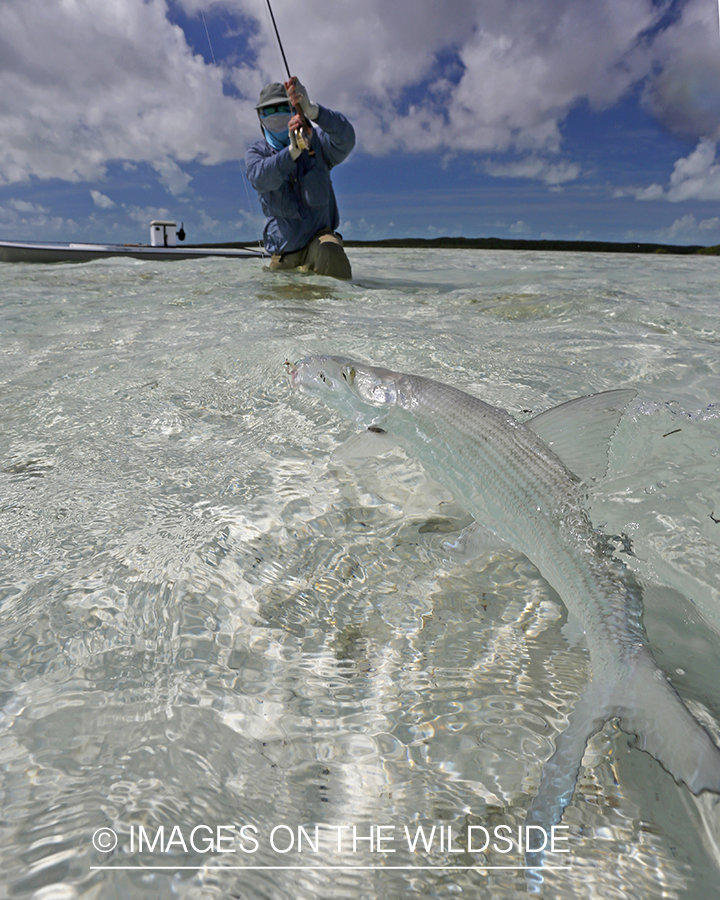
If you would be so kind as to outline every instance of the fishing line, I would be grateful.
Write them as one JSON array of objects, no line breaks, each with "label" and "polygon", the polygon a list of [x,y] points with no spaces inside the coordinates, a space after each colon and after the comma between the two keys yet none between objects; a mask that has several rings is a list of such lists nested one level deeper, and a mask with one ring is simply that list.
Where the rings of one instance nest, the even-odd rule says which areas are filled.
[{"label": "fishing line", "polygon": [[205,18],[202,8],[200,11],[208,42],[213,62],[214,65],[217,65],[215,56]]},{"label": "fishing line", "polygon": [[[243,165],[240,165],[240,169],[243,183],[250,212],[250,217],[251,223],[256,235],[256,240],[259,248],[263,249],[262,241],[258,227],[257,218],[253,210],[253,206],[249,190],[246,174]],[[212,58],[214,66],[217,66],[217,64],[213,48],[205,18],[204,11],[200,8],[200,12]]]}]

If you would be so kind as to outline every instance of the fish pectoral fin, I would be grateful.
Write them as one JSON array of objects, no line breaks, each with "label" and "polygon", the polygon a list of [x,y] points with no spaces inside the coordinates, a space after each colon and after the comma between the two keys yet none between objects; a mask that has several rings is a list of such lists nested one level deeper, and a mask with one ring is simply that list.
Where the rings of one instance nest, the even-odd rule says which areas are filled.
[{"label": "fish pectoral fin", "polygon": [[353,459],[361,459],[380,456],[390,451],[396,445],[396,441],[392,435],[379,426],[373,425],[363,431],[351,436],[332,452],[331,459],[345,461]]},{"label": "fish pectoral fin", "polygon": [[562,633],[570,647],[586,646],[586,632],[583,624],[580,619],[568,611],[566,622],[561,628]]},{"label": "fish pectoral fin", "polygon": [[662,671],[649,659],[638,665],[629,680],[628,689],[622,699],[622,711],[619,718],[621,730],[635,738],[634,745],[654,757],[678,783],[684,784],[696,795],[708,790],[720,795],[720,750],[707,731],[690,712]]},{"label": "fish pectoral fin", "polygon": [[563,462],[573,472],[584,482],[603,477],[607,471],[609,443],[617,427],[624,408],[636,396],[636,391],[631,389],[620,389],[574,399],[544,412],[524,423],[537,434]]},{"label": "fish pectoral fin", "polygon": [[506,552],[515,552],[512,546],[498,536],[492,531],[480,523],[474,522],[464,528],[457,538],[453,542],[448,541],[443,543],[443,547],[456,556],[471,560],[487,554],[499,551]]}]

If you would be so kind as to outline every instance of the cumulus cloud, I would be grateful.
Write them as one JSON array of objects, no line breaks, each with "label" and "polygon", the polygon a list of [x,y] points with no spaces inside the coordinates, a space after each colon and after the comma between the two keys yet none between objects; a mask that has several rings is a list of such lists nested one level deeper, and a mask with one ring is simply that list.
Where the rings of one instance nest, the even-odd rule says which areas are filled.
[{"label": "cumulus cloud", "polygon": [[665,196],[665,191],[661,184],[655,184],[642,188],[618,188],[613,193],[613,197],[618,198],[632,196],[639,200],[652,200],[663,199]]},{"label": "cumulus cloud", "polygon": [[[647,107],[667,126],[703,137],[714,137],[720,103],[716,21],[709,27],[712,5],[705,0],[688,0],[679,19],[662,31],[656,31],[673,0],[454,0],[450,6],[430,0],[388,4],[387,0],[336,0],[329,8],[326,0],[276,4],[275,12],[291,65],[317,101],[346,112],[356,126],[359,150],[379,155],[401,152],[515,153],[527,160],[489,172],[537,179],[556,187],[581,175],[577,164],[556,161],[562,147],[562,122],[579,101],[599,110],[610,106],[643,80]],[[259,135],[253,104],[263,84],[285,76],[264,3],[251,0],[150,0],[2,0],[0,14],[0,184],[42,178],[101,180],[110,161],[148,163],[170,193],[179,198],[189,190],[190,177],[182,166],[190,161],[212,164],[241,158],[248,143]],[[216,13],[235,23],[239,51],[211,65],[192,50],[182,29],[171,20],[178,7],[191,17],[203,12],[209,23]]]},{"label": "cumulus cloud", "polygon": [[716,143],[707,137],[699,142],[696,148],[688,157],[678,160],[675,164],[667,194],[667,198],[672,201],[678,201],[691,199],[715,200],[720,199],[720,164],[716,159]]},{"label": "cumulus cloud", "polygon": [[699,231],[715,231],[720,230],[720,217],[711,217],[713,218],[701,220],[698,224]]},{"label": "cumulus cloud", "polygon": [[[717,158],[717,145],[720,140],[720,36],[718,32],[718,8],[705,0],[687,0],[676,23],[658,35],[653,45],[655,68],[644,87],[643,101],[652,114],[669,130],[681,135],[699,139],[694,151],[676,161],[667,186],[658,183],[616,191],[616,196],[632,196],[641,201],[663,200],[673,202],[692,200],[708,201],[720,199],[720,162]],[[681,228],[703,229],[703,223],[695,223],[690,215],[677,220],[671,228],[671,237],[682,232]]]},{"label": "cumulus cloud", "polygon": [[485,169],[489,174],[500,177],[523,178],[539,180],[551,186],[558,186],[564,183],[578,178],[581,170],[579,165],[563,161],[555,163],[545,158],[529,157],[521,161],[502,163],[489,163],[485,165]]},{"label": "cumulus cloud", "polygon": [[639,200],[667,200],[673,202],[689,200],[720,200],[720,162],[716,157],[717,143],[709,138],[703,138],[692,153],[676,162],[667,187],[656,183],[646,187],[622,189],[616,192],[616,196],[633,196]]},{"label": "cumulus cloud", "polygon": [[668,228],[658,232],[658,238],[667,241],[684,240],[706,238],[708,232],[714,232],[720,230],[720,219],[716,217],[705,219],[699,221],[693,214],[686,214],[675,220]]},{"label": "cumulus cloud", "polygon": [[656,118],[672,131],[686,136],[720,139],[720,36],[718,32],[718,5],[707,0],[687,0],[676,23],[661,33],[654,43],[653,48],[656,70],[646,86],[644,97],[646,105]]},{"label": "cumulus cloud", "polygon": [[39,215],[43,215],[48,213],[47,209],[41,205],[27,201],[14,199],[9,200],[9,207],[16,212],[24,215],[28,214]]},{"label": "cumulus cloud", "polygon": [[40,204],[12,198],[0,206],[0,227],[11,229],[13,234],[20,238],[33,238],[41,230],[46,233],[54,235],[73,235],[78,231],[77,224],[72,220],[52,215],[48,209]]},{"label": "cumulus cloud", "polygon": [[163,157],[163,158],[152,163],[152,167],[157,173],[161,182],[173,196],[180,196],[186,191],[191,180],[191,176],[184,172],[178,164],[168,156]]},{"label": "cumulus cloud", "polygon": [[192,53],[181,29],[170,22],[165,0],[71,0],[49,4],[44,0],[4,0],[0,7],[0,158],[0,184],[27,180],[32,176],[73,181],[101,179],[109,161],[126,159],[161,164],[169,157],[179,162],[196,159],[211,163],[230,158],[242,142],[241,113],[236,102],[223,94],[223,72]]},{"label": "cumulus cloud", "polygon": [[171,213],[167,208],[156,206],[141,207],[135,206],[127,206],[123,205],[126,213],[130,219],[144,228],[148,227],[151,220],[168,220],[172,219]]},{"label": "cumulus cloud", "polygon": [[[541,4],[527,0],[455,0],[450,7],[433,0],[413,0],[411,15],[407,5],[377,0],[335,2],[328,16],[326,0],[306,0],[301,4],[288,4],[275,11],[283,33],[292,37],[287,50],[306,83],[320,102],[349,112],[357,124],[362,148],[375,154],[448,148],[482,152],[515,148],[528,151],[557,151],[561,143],[560,121],[580,98],[599,108],[610,105],[650,69],[650,59],[639,47],[639,36],[656,23],[662,10],[651,0],[606,0],[594,4],[580,0],[546,0]],[[256,22],[257,69],[275,80],[280,76],[275,42],[256,0],[228,0],[228,5]],[[235,72],[237,86],[247,94],[257,73],[243,67]],[[303,47],[323,48],[303,67]],[[183,0],[187,10],[196,9],[198,0]]]},{"label": "cumulus cloud", "polygon": [[95,206],[100,209],[113,209],[116,205],[115,203],[111,198],[97,190],[91,190],[90,193]]}]

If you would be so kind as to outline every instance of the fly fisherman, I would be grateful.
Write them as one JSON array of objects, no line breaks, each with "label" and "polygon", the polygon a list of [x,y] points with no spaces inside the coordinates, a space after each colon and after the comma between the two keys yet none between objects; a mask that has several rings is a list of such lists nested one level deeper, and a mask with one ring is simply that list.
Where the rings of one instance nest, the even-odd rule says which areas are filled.
[{"label": "fly fisherman", "polygon": [[[351,278],[351,267],[342,245],[341,237],[334,232],[340,222],[329,170],[344,160],[352,150],[355,142],[354,128],[343,115],[311,102],[303,85],[293,76],[285,84],[275,83],[266,85],[261,92],[257,109],[264,138],[251,146],[246,152],[246,168],[249,181],[258,193],[263,211],[267,218],[264,230],[264,246],[272,255],[270,269],[311,271],[324,275],[347,279]],[[306,119],[316,123],[316,129],[300,115],[300,110]]]}]

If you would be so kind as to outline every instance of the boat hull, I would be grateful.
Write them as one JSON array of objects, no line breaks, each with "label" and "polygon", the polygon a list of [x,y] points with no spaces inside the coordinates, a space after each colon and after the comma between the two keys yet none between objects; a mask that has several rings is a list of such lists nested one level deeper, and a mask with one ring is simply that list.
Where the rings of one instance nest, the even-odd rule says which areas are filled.
[{"label": "boat hull", "polygon": [[131,258],[145,260],[176,260],[199,259],[210,257],[237,258],[262,258],[268,255],[264,250],[244,247],[240,245],[171,247],[140,245],[126,245],[75,243],[52,243],[0,241],[0,262],[47,263],[63,263],[82,262],[106,258]]}]

